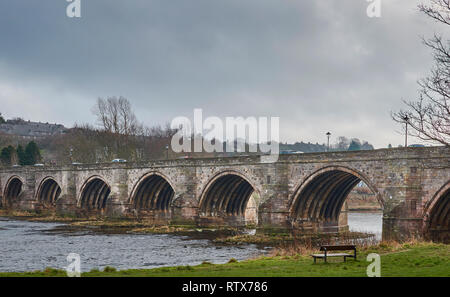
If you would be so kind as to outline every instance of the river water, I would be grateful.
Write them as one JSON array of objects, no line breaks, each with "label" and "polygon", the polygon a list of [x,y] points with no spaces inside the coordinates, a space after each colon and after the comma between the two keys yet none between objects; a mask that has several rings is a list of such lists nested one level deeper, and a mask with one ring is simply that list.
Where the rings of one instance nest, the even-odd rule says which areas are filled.
[{"label": "river water", "polygon": [[[0,218],[0,271],[23,271],[42,270],[48,267],[63,269],[68,265],[67,259],[68,253],[76,253],[80,255],[81,271],[88,271],[94,268],[102,268],[106,266],[112,266],[118,269],[151,268],[164,266],[197,265],[204,261],[218,264],[227,262],[231,257],[241,261],[264,253],[267,249],[251,244],[236,246],[215,244],[205,236],[199,238],[170,234],[106,234],[86,230],[64,231],[64,224],[22,221]],[[350,230],[378,233],[381,238],[381,215],[370,213],[349,213],[349,219]]]},{"label": "river water", "polygon": [[362,232],[375,234],[375,238],[378,240],[381,240],[382,234],[382,216],[383,216],[382,212],[349,212],[348,215],[348,223],[350,231]]}]

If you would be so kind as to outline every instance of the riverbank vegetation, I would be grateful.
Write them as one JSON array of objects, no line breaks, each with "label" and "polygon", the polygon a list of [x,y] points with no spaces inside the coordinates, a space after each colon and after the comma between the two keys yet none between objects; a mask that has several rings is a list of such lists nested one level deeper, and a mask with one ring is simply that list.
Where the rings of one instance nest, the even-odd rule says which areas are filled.
[{"label": "riverbank vegetation", "polygon": [[[433,276],[450,277],[450,245],[412,240],[404,243],[383,242],[373,246],[363,246],[358,249],[358,260],[349,259],[346,263],[340,258],[333,258],[327,264],[319,261],[315,265],[309,254],[317,250],[297,246],[274,248],[269,255],[239,262],[231,258],[227,264],[213,264],[206,262],[193,266],[164,267],[151,269],[141,269],[119,270],[108,266],[102,269],[92,269],[91,271],[82,273],[82,277],[204,277],[320,277],[365,277],[367,266],[371,263],[366,261],[367,254],[378,253],[381,258],[381,276],[414,277],[429,277]],[[65,271],[52,268],[48,268],[42,271],[38,271],[19,273],[0,273],[0,277],[20,276],[66,276]]]}]

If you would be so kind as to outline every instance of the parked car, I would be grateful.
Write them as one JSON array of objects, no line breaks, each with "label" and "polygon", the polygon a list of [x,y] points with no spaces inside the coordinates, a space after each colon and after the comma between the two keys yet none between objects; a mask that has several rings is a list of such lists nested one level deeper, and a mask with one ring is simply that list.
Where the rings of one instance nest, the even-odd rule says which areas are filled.
[{"label": "parked car", "polygon": [[41,163],[36,163],[38,164],[34,164],[34,166],[38,167],[42,167],[45,165]]},{"label": "parked car", "polygon": [[124,163],[128,161],[124,159],[123,159],[114,159],[110,162],[117,163]]},{"label": "parked car", "polygon": [[287,150],[283,150],[279,152],[281,153],[279,154],[302,154],[305,152],[299,151]]},{"label": "parked car", "polygon": [[407,147],[425,147],[425,145],[419,144],[412,144]]}]

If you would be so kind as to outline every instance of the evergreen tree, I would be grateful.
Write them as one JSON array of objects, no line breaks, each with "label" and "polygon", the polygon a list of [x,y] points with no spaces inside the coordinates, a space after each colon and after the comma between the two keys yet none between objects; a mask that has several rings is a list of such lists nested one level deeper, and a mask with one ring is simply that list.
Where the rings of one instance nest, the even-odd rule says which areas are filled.
[{"label": "evergreen tree", "polygon": [[41,159],[41,156],[40,151],[37,145],[34,141],[32,141],[28,143],[25,149],[25,156],[27,165],[32,165],[38,163],[40,163]]},{"label": "evergreen tree", "polygon": [[16,150],[18,159],[20,165],[28,165],[27,163],[27,159],[23,147],[20,145],[19,144]]},{"label": "evergreen tree", "polygon": [[374,149],[373,145],[370,144],[366,141],[365,140],[361,146],[361,150],[374,150]]},{"label": "evergreen tree", "polygon": [[14,154],[15,149],[11,145],[7,147],[5,147],[1,150],[0,157],[1,163],[6,166],[8,166],[12,165]]},{"label": "evergreen tree", "polygon": [[352,140],[349,146],[348,151],[354,151],[361,150],[361,146],[360,142],[354,139],[355,140]]}]

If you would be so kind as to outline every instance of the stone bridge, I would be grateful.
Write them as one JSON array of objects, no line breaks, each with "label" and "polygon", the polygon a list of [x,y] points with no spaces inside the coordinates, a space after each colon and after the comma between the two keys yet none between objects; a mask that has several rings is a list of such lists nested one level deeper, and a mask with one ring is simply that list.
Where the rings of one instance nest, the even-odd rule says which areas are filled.
[{"label": "stone bridge", "polygon": [[[433,147],[428,148],[404,148],[367,151],[319,153],[280,155],[276,163],[268,163],[265,156],[168,160],[143,163],[79,164],[60,167],[39,167],[35,166],[8,168],[0,171],[0,193],[3,208],[40,211],[47,209],[63,214],[82,216],[98,215],[110,217],[143,218],[159,224],[176,223],[203,225],[242,225],[253,222],[262,230],[295,230],[299,232],[333,232],[346,228],[345,199],[354,186],[363,181],[373,191],[383,209],[383,239],[403,239],[413,236],[423,236],[449,241],[450,185],[450,147]],[[252,217],[248,209],[255,211]]]}]

